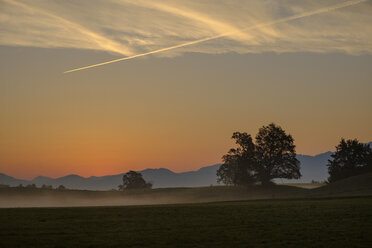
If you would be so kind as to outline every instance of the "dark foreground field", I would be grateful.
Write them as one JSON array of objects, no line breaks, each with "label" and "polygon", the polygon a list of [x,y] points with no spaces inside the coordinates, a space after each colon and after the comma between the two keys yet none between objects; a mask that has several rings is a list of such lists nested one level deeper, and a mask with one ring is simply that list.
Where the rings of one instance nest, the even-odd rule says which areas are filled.
[{"label": "dark foreground field", "polygon": [[291,200],[267,200],[194,204],[139,206],[113,207],[48,208],[26,208],[0,209],[0,247],[338,247],[372,247],[372,197],[356,197],[354,198]]}]

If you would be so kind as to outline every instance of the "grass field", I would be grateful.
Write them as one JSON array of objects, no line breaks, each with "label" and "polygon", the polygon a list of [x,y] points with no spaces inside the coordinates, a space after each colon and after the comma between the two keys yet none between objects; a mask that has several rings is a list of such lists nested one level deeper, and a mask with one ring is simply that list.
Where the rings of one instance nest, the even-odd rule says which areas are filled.
[{"label": "grass field", "polygon": [[[266,187],[255,185],[247,187],[230,187],[226,186],[191,188],[177,188],[125,191],[103,191],[57,190],[6,188],[0,190],[0,248],[25,247],[242,247],[372,247],[372,174],[365,174],[345,179],[335,183],[312,189],[285,185]],[[91,206],[89,207],[62,207],[64,206]],[[13,208],[15,207],[34,207],[32,208]]]},{"label": "grass field", "polygon": [[109,207],[47,208],[16,208],[0,210],[0,247],[338,247],[372,247],[372,197],[358,197],[354,198],[293,200],[266,200],[193,204],[141,206]]}]

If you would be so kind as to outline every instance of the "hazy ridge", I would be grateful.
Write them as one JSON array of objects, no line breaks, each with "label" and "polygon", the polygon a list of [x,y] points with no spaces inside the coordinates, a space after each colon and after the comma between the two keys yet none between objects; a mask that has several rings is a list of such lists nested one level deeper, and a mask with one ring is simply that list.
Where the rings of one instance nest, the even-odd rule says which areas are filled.
[{"label": "hazy ridge", "polygon": [[[6,184],[11,186],[34,184],[39,187],[44,184],[56,187],[60,185],[63,185],[71,189],[98,190],[104,190],[117,189],[117,186],[122,182],[122,176],[127,172],[119,174],[96,177],[83,177],[73,174],[57,178],[54,178],[39,176],[31,180],[27,180],[19,179],[0,173],[0,184]],[[183,187],[195,187],[217,185],[216,176],[216,172],[220,165],[219,164],[203,167],[198,170],[177,173],[165,168],[151,169],[147,169],[140,171],[146,180],[152,182],[154,188]],[[301,163],[301,168],[302,178],[298,180],[277,180],[278,183],[289,183],[305,183],[313,181],[323,181],[327,179],[328,175],[326,164],[332,153],[330,151],[313,156],[307,155],[297,155],[297,157]],[[372,142],[369,143],[371,146]]]}]

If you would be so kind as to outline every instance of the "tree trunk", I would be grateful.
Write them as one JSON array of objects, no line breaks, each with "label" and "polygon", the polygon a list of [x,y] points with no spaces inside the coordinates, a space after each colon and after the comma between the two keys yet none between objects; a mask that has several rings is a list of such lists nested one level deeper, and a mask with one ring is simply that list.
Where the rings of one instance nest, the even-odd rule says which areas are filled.
[{"label": "tree trunk", "polygon": [[267,187],[269,187],[273,185],[274,183],[272,182],[270,177],[268,176],[264,176],[266,177],[261,178],[261,181],[260,179],[262,186]]}]

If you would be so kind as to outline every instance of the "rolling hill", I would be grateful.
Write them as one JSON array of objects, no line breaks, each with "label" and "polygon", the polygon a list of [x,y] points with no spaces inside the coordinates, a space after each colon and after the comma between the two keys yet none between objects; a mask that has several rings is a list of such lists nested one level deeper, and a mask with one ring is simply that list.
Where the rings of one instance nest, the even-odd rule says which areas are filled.
[{"label": "rolling hill", "polygon": [[326,197],[337,196],[351,196],[356,195],[354,196],[367,195],[372,195],[372,173],[363,174],[351,177],[326,185],[322,187],[316,188],[311,190],[311,195]]}]

